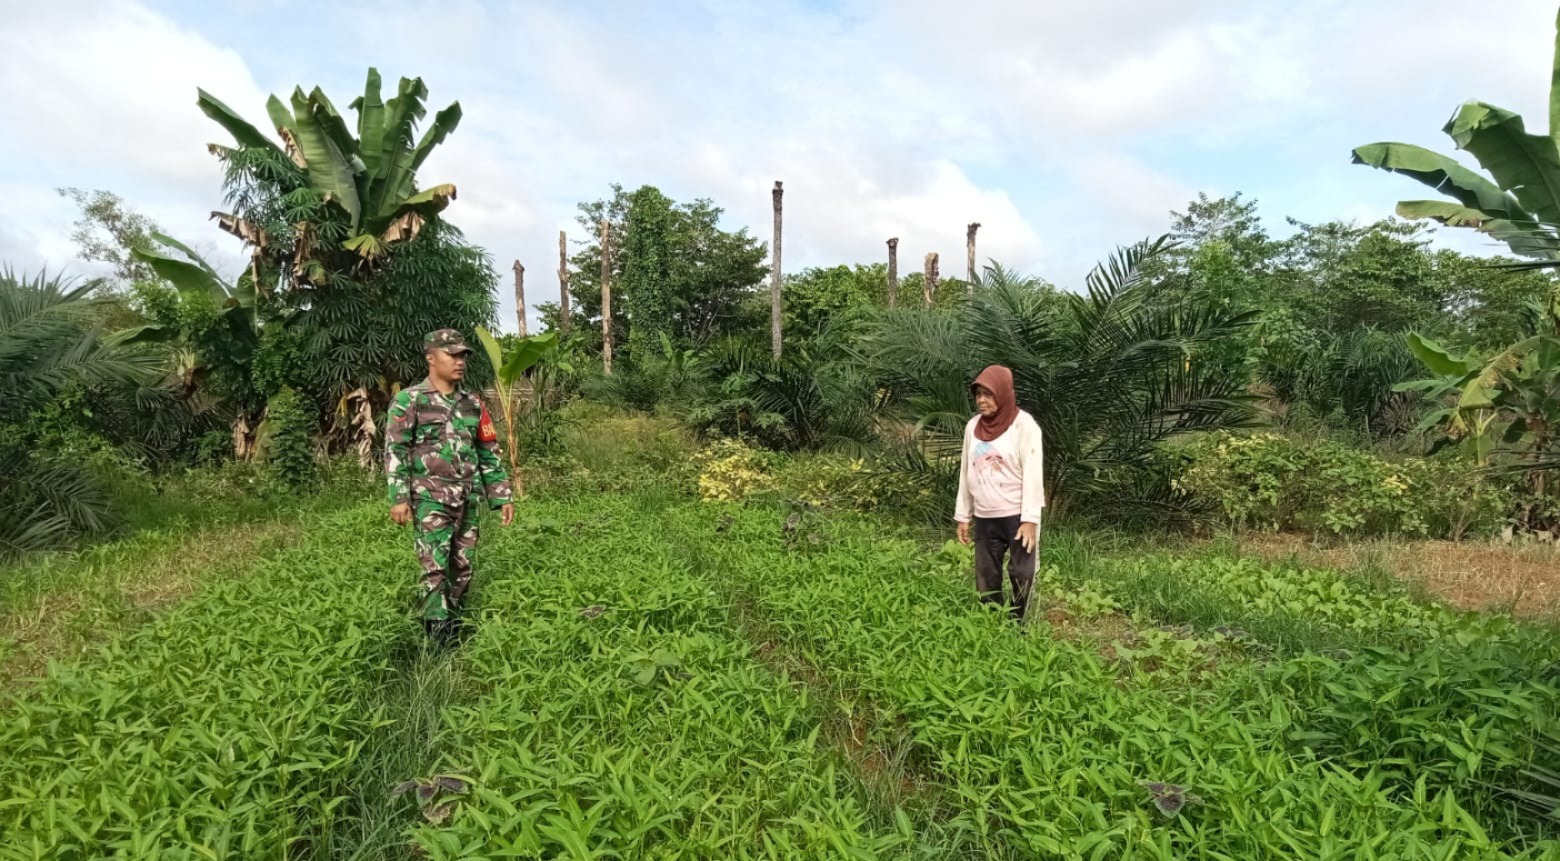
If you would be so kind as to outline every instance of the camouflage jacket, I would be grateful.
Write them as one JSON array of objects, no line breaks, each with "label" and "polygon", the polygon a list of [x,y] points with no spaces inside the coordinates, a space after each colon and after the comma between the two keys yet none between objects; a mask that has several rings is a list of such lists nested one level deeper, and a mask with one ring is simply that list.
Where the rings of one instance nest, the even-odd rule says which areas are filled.
[{"label": "camouflage jacket", "polygon": [[465,495],[479,488],[493,508],[513,501],[510,483],[499,456],[496,433],[478,394],[458,388],[449,396],[443,395],[426,379],[399,392],[389,408],[385,436],[386,468],[389,502],[413,504],[425,500],[453,504],[464,501]]}]

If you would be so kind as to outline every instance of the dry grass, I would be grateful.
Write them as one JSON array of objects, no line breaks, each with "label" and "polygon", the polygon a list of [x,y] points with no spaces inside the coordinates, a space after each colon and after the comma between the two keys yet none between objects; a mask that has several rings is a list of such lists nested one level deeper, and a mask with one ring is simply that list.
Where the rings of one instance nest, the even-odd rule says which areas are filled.
[{"label": "dry grass", "polygon": [[1294,559],[1304,565],[1367,574],[1384,574],[1421,589],[1433,597],[1461,609],[1508,612],[1523,618],[1554,618],[1560,615],[1560,544],[1509,544],[1486,541],[1378,540],[1340,544],[1325,543],[1301,535],[1242,535],[1235,544],[1237,551],[1271,560]]}]

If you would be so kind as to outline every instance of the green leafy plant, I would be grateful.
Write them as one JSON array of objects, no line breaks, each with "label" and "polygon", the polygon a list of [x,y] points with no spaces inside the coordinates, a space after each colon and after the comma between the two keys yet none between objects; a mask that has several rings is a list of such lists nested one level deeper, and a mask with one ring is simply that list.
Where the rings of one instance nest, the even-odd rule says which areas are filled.
[{"label": "green leafy plant", "polygon": [[314,485],[319,475],[313,436],[317,421],[302,396],[292,388],[285,388],[269,400],[259,443],[260,459],[266,464],[269,475],[280,487],[295,491],[306,490]]},{"label": "green leafy plant", "polygon": [[548,407],[534,385],[528,393],[521,388],[521,381],[542,361],[557,350],[557,334],[545,333],[521,339],[512,347],[507,356],[496,338],[485,327],[477,326],[476,331],[491,366],[494,370],[493,391],[505,429],[506,439],[505,451],[509,462],[509,473],[517,492],[524,492],[519,464],[519,430],[522,416],[529,412],[545,412]]},{"label": "green leafy plant", "polygon": [[30,277],[0,269],[0,558],[64,543],[79,535],[104,532],[113,520],[107,486],[78,458],[70,458],[67,446],[45,444],[39,435],[55,424],[44,415],[75,399],[78,413],[92,409],[87,392],[106,389],[152,394],[163,368],[160,356],[103,338],[98,321],[110,300],[91,296],[93,284],[73,284],[43,273]]},{"label": "green leafy plant", "polygon": [[[213,585],[197,597],[36,684],[7,690],[6,721],[0,724],[0,782],[9,787],[7,804],[0,811],[0,859],[136,857],[286,857],[321,845],[353,791],[349,778],[366,742],[389,717],[369,705],[399,646],[419,634],[392,597],[406,591],[406,567],[382,551],[389,536],[379,503],[326,513],[298,535],[292,547],[256,564],[250,575]],[[64,749],[50,740],[57,732],[76,740]]]},{"label": "green leafy plant", "polygon": [[1445,459],[1390,462],[1337,441],[1302,442],[1273,432],[1242,436],[1218,434],[1186,446],[1177,452],[1186,464],[1175,480],[1180,489],[1216,504],[1227,523],[1235,527],[1271,530],[1303,530],[1334,535],[1427,534],[1458,540],[1470,534],[1495,534],[1512,513],[1517,501],[1507,489],[1462,463]]},{"label": "green leafy plant", "polygon": [[[1410,335],[1410,345],[1435,377],[1401,386],[1426,392],[1427,396],[1445,405],[1427,415],[1422,428],[1441,427],[1444,443],[1456,443],[1478,465],[1527,475],[1529,495],[1541,503],[1560,490],[1548,481],[1560,464],[1560,351],[1560,304],[1548,324],[1553,333],[1536,335],[1507,347],[1491,359],[1456,354],[1420,335]],[[1532,530],[1554,527],[1548,518],[1526,517],[1524,525]]]},{"label": "green leafy plant", "polygon": [[751,494],[772,489],[776,485],[774,472],[778,459],[771,453],[745,444],[735,439],[719,439],[700,450],[693,460],[697,473],[696,482],[699,495],[706,500],[719,501],[739,500]]}]

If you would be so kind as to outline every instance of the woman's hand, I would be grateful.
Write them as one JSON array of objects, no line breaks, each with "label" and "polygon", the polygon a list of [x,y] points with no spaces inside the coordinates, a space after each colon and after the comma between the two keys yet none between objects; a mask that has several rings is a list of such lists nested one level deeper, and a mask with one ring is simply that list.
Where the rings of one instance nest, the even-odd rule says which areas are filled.
[{"label": "woman's hand", "polygon": [[1026,523],[1021,524],[1017,533],[1014,537],[1024,548],[1026,552],[1033,553],[1038,544],[1037,539],[1038,525],[1034,523]]}]

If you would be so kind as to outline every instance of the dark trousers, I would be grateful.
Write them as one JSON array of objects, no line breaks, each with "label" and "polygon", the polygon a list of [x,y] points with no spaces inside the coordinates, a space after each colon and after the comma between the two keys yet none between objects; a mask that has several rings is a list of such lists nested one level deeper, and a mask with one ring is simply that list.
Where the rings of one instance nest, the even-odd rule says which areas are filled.
[{"label": "dark trousers", "polygon": [[1012,586],[1012,598],[1008,605],[1015,620],[1022,621],[1026,610],[1033,584],[1036,568],[1036,553],[1026,550],[1016,537],[1020,526],[1020,515],[1014,515],[1006,518],[973,518],[973,541],[977,590],[983,602],[999,604],[1004,603],[1002,567],[1006,558],[1008,575]]}]

